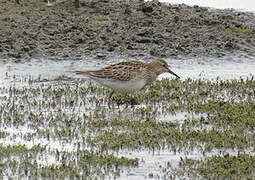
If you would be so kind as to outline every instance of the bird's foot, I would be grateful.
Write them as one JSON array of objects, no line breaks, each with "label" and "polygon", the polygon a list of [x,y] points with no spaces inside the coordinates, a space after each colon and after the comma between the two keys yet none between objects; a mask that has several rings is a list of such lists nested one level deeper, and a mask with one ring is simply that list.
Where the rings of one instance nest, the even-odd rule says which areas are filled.
[{"label": "bird's foot", "polygon": [[118,105],[124,105],[122,104],[130,105],[132,106],[137,105],[139,104],[138,100],[134,97],[131,96],[127,94],[123,95],[123,94],[110,93],[112,94],[110,94],[109,103],[116,103]]}]

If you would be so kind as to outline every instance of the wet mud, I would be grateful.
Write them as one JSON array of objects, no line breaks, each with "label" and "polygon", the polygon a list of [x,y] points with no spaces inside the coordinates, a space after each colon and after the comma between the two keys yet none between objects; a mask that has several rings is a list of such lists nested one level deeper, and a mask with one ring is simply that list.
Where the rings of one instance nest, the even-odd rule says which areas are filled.
[{"label": "wet mud", "polygon": [[228,55],[239,54],[246,56],[254,56],[255,38],[255,15],[250,12],[241,12],[231,9],[221,10],[195,6],[188,6],[184,4],[176,5],[163,3],[156,1],[146,2],[142,0],[129,1],[125,0],[118,1],[114,0],[81,0],[81,9],[75,9],[72,1],[65,1],[49,7],[45,2],[28,0],[29,1],[21,1],[18,5],[14,1],[2,0],[0,3],[0,58],[3,60],[14,59],[16,60],[36,58],[69,59],[82,59],[89,57],[105,59],[119,56],[139,58],[158,57],[195,57],[208,56],[219,57]]},{"label": "wet mud", "polygon": [[[147,2],[140,0],[127,1],[99,0],[81,0],[81,9],[75,9],[72,1],[65,1],[49,7],[42,1],[21,0],[19,5],[13,1],[1,0],[0,5],[0,147],[0,173],[3,178],[15,177],[19,178],[48,179],[171,179],[254,179],[255,165],[254,151],[255,119],[255,80],[254,70],[255,20],[253,13],[230,10],[220,10],[194,6],[165,4],[157,1]],[[143,91],[128,95],[114,94],[113,99],[109,98],[110,90],[85,79],[81,80],[66,72],[74,70],[98,68],[119,61],[123,57],[145,60],[162,56],[180,76],[180,81],[164,74],[157,81]],[[130,105],[130,99],[134,99],[138,104]]]}]

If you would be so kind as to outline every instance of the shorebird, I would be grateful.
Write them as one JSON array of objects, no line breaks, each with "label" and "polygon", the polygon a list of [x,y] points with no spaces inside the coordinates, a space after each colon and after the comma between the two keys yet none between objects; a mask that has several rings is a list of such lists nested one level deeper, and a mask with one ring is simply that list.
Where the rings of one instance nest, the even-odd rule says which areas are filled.
[{"label": "shorebird", "polygon": [[140,90],[149,85],[153,83],[160,74],[165,73],[169,73],[179,78],[181,78],[171,70],[165,60],[161,59],[156,59],[148,63],[137,61],[130,61],[113,64],[98,70],[76,71],[72,71],[77,74],[84,75],[94,80],[100,84],[106,87],[113,89],[113,90],[123,94],[131,93]]}]

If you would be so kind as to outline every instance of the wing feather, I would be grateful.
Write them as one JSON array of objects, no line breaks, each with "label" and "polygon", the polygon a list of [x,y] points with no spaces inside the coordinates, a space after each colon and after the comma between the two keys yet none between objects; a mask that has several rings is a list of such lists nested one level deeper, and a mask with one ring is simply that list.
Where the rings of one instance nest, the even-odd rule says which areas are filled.
[{"label": "wing feather", "polygon": [[96,78],[103,78],[107,79],[109,78],[123,81],[127,81],[137,76],[137,74],[143,69],[141,68],[145,68],[145,63],[138,61],[131,61],[127,62],[122,62],[108,66],[99,70],[89,71],[75,71],[76,74],[82,74],[91,76],[91,78],[95,77]]}]

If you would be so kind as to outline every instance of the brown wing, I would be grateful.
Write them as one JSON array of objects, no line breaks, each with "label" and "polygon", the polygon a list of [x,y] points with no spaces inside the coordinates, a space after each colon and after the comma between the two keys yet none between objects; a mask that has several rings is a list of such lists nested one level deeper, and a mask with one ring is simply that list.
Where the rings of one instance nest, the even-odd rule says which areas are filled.
[{"label": "brown wing", "polygon": [[81,74],[87,74],[93,77],[102,78],[110,78],[118,80],[127,81],[135,77],[139,71],[141,71],[143,67],[144,69],[144,64],[143,62],[135,61],[132,61],[128,62],[122,62],[108,66],[102,69],[94,71],[82,71]]}]

